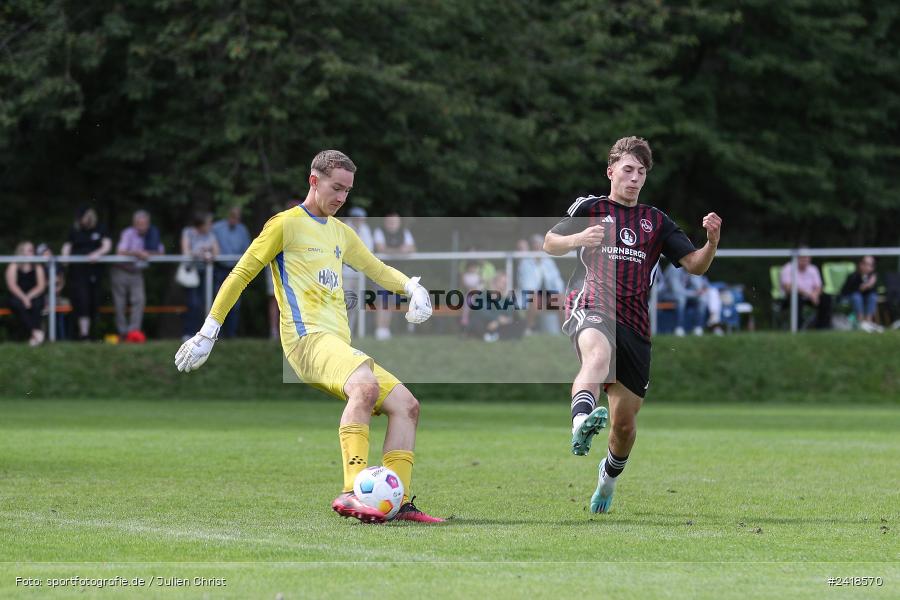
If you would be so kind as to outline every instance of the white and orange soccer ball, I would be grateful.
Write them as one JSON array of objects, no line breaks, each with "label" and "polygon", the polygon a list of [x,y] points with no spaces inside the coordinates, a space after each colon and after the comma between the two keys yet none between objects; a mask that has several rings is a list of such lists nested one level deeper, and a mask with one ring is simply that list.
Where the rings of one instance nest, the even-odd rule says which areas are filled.
[{"label": "white and orange soccer ball", "polygon": [[404,488],[400,479],[394,471],[383,466],[371,466],[360,472],[354,480],[354,492],[356,496],[363,504],[376,509],[383,513],[388,520],[393,518],[397,513],[401,505],[404,494]]}]

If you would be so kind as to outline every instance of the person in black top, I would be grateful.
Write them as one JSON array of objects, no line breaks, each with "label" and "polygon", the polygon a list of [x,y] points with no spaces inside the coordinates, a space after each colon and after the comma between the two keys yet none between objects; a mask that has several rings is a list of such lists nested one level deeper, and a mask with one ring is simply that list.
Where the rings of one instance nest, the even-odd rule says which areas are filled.
[{"label": "person in black top", "polygon": [[62,249],[62,256],[88,256],[92,263],[72,263],[69,268],[68,280],[74,315],[76,319],[78,340],[89,340],[91,325],[96,318],[99,301],[100,283],[102,275],[102,266],[93,262],[98,258],[109,253],[112,247],[112,243],[104,227],[98,223],[97,212],[92,208],[80,208],[76,214],[76,220]]},{"label": "person in black top", "polygon": [[871,256],[863,256],[857,265],[857,270],[848,277],[841,290],[841,295],[849,298],[858,321],[859,327],[867,332],[882,332],[884,328],[874,322],[877,309],[877,295],[876,291],[877,277],[875,270],[875,258]]},{"label": "person in black top", "polygon": [[[568,285],[564,329],[572,340],[582,366],[572,386],[572,453],[585,456],[590,450],[592,437],[611,420],[608,453],[601,462],[599,483],[590,503],[592,513],[603,513],[609,510],[616,480],[624,468],[636,437],[636,417],[649,384],[650,354],[650,330],[648,297],[660,256],[696,275],[703,275],[712,263],[719,242],[722,219],[712,212],[701,221],[707,232],[707,243],[699,250],[665,213],[651,206],[638,203],[638,197],[652,164],[652,154],[649,144],[641,138],[629,137],[618,140],[609,152],[607,174],[612,184],[609,196],[591,196],[579,198],[570,206],[565,217],[545,235],[544,250],[555,257],[574,250],[578,251],[579,265]],[[609,409],[595,406],[602,382],[609,401]]]},{"label": "person in black top", "polygon": [[[35,346],[39,345],[45,340],[41,322],[41,315],[44,304],[44,295],[47,285],[45,270],[42,264],[34,263],[12,263],[7,266],[5,273],[5,282],[10,293],[9,305],[30,337],[28,345]],[[29,241],[23,241],[16,246],[16,256],[35,256],[34,245]]]}]

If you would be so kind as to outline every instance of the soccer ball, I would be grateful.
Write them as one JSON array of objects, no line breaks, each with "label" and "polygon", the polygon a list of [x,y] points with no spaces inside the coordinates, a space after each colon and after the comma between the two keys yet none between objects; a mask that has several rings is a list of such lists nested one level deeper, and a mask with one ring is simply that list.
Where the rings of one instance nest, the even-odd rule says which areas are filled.
[{"label": "soccer ball", "polygon": [[404,493],[404,488],[402,482],[395,472],[383,466],[371,466],[360,472],[356,477],[354,483],[354,492],[356,496],[363,504],[376,509],[383,513],[387,519],[392,519],[397,513],[401,505]]}]

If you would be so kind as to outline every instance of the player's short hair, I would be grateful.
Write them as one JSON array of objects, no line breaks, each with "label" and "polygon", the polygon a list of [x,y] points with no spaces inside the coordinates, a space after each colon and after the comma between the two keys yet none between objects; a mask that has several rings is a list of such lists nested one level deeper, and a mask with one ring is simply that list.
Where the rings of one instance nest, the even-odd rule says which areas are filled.
[{"label": "player's short hair", "polygon": [[337,150],[325,150],[318,153],[311,162],[311,171],[315,173],[319,173],[325,176],[329,176],[334,168],[341,168],[355,174],[356,166],[348,156]]},{"label": "player's short hair", "polygon": [[645,139],[634,136],[630,136],[619,139],[612,147],[609,152],[608,159],[608,167],[612,166],[627,154],[631,154],[649,171],[653,167],[652,152],[649,144]]}]

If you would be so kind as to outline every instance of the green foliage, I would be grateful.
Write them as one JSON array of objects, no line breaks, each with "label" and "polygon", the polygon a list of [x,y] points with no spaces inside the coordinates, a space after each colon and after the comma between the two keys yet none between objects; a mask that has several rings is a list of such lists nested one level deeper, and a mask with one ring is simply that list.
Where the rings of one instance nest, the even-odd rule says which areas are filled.
[{"label": "green foliage", "polygon": [[900,11],[892,4],[865,0],[639,1],[473,1],[426,2],[317,0],[277,3],[253,0],[183,2],[178,0],[98,2],[11,0],[0,8],[0,199],[23,219],[0,227],[0,239],[8,246],[23,233],[60,239],[72,206],[92,200],[100,204],[105,219],[120,227],[131,207],[149,205],[172,237],[194,206],[219,210],[230,204],[250,205],[259,222],[287,198],[305,194],[308,161],[321,147],[342,147],[360,166],[354,201],[380,212],[390,207],[421,215],[557,214],[576,194],[605,192],[605,152],[615,139],[632,133],[650,138],[658,158],[644,197],[680,219],[697,237],[701,215],[714,209],[726,217],[726,244],[794,243],[800,237],[820,244],[894,244],[900,211],[900,188],[893,174],[900,165],[900,54],[897,46]]}]

